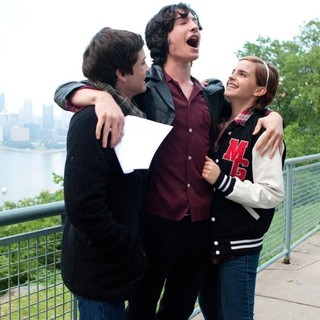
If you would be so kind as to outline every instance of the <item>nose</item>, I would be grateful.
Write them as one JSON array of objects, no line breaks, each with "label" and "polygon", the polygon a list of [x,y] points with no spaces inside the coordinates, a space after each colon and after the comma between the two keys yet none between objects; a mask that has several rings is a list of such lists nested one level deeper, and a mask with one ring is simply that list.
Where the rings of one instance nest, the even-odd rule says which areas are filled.
[{"label": "nose", "polygon": [[198,32],[199,31],[199,27],[197,23],[195,21],[191,20],[192,21],[191,24],[191,30],[194,32]]},{"label": "nose", "polygon": [[150,69],[149,65],[146,63],[145,71],[146,75]]}]

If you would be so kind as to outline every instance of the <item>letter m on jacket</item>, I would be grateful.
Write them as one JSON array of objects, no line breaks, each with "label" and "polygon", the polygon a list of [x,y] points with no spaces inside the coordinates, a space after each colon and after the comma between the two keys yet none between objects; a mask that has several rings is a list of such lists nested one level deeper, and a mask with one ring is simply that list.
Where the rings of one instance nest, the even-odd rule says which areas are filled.
[{"label": "letter m on jacket", "polygon": [[238,177],[240,180],[244,180],[246,176],[247,170],[245,169],[249,166],[249,162],[248,159],[244,158],[245,153],[246,149],[248,146],[248,141],[245,141],[237,139],[232,138],[229,142],[228,150],[224,153],[223,158],[225,160],[232,162],[232,166],[230,171],[230,175],[234,177]]}]

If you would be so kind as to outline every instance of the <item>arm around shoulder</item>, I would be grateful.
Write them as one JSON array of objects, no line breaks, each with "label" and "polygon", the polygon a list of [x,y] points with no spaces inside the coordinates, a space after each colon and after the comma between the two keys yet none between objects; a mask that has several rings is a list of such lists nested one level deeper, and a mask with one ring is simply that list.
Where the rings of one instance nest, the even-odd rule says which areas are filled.
[{"label": "arm around shoulder", "polygon": [[260,151],[260,155],[262,156],[269,150],[271,150],[268,157],[272,158],[277,150],[278,148],[281,155],[283,152],[283,140],[284,132],[283,128],[284,126],[283,119],[280,114],[274,111],[270,111],[272,112],[266,113],[266,116],[259,119],[255,128],[253,132],[253,136],[259,133],[261,128],[266,128],[266,133],[263,137],[263,139],[259,139],[259,142],[256,147],[256,151]]},{"label": "arm around shoulder", "polygon": [[73,82],[68,82],[64,83],[57,87],[57,88],[54,94],[54,100],[57,105],[61,108],[67,111],[74,111],[69,109],[70,102],[70,98],[73,94],[73,93],[79,89],[84,87],[87,85],[85,81],[81,82],[71,81]]}]

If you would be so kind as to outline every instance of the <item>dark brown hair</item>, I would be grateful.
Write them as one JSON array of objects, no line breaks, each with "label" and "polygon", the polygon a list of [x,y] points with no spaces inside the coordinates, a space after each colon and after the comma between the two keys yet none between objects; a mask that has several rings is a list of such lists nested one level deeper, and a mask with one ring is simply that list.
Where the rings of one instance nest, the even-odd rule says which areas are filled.
[{"label": "dark brown hair", "polygon": [[202,29],[198,17],[194,10],[191,9],[190,6],[184,3],[180,3],[175,5],[169,5],[162,8],[147,24],[145,31],[145,38],[147,46],[150,51],[150,55],[153,60],[153,64],[163,66],[166,61],[169,49],[168,38],[168,33],[173,30],[177,14],[178,14],[183,18],[185,18],[191,13],[197,22],[200,31]]},{"label": "dark brown hair", "polygon": [[143,38],[138,34],[129,31],[113,29],[108,27],[105,27],[98,32],[93,38],[83,54],[82,70],[85,77],[92,81],[98,81],[109,84],[114,87],[117,81],[116,70],[119,69],[124,74],[133,74],[133,66],[137,60],[139,51],[143,48],[144,44]]}]

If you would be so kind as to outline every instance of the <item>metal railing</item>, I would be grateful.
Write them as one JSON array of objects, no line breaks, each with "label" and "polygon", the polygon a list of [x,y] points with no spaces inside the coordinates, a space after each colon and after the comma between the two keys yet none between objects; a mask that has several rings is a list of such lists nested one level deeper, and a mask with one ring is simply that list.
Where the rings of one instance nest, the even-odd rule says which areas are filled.
[{"label": "metal railing", "polygon": [[[77,308],[72,295],[64,285],[60,273],[61,238],[62,234],[64,214],[64,202],[58,202],[38,206],[9,210],[0,212],[0,319],[5,320],[28,319],[77,319]],[[313,234],[320,230],[320,154],[286,160],[284,171],[286,194],[283,204],[278,206],[271,226],[265,238],[264,245],[261,255],[258,271],[262,270],[280,258],[284,258],[285,263],[290,263],[290,252],[299,244]],[[200,309],[196,307],[190,319],[200,313]]]}]

